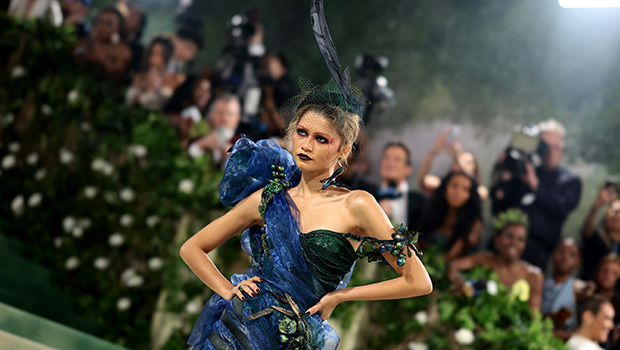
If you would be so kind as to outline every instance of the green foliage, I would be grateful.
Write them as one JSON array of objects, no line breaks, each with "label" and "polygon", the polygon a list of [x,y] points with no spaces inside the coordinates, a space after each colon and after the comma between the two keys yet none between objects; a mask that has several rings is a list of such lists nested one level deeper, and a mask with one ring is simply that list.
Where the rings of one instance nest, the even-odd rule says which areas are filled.
[{"label": "green foliage", "polygon": [[[472,298],[450,290],[450,283],[445,273],[445,267],[440,248],[434,247],[426,250],[423,259],[434,283],[434,291],[431,296],[377,303],[372,303],[370,330],[376,325],[378,332],[369,334],[365,340],[365,348],[373,349],[386,348],[411,341],[422,342],[432,349],[564,349],[564,343],[553,335],[553,326],[550,320],[542,320],[538,312],[532,314],[526,302],[521,301],[512,294],[510,289],[498,283],[497,275],[493,271],[480,267],[469,271],[466,276],[466,280],[479,281],[493,281],[498,289],[488,288]],[[473,343],[460,345],[455,334],[460,330],[462,332],[473,331],[474,336]],[[420,312],[426,316],[420,318]],[[389,273],[382,277],[388,278]]]},{"label": "green foliage", "polygon": [[191,159],[179,145],[172,125],[164,115],[126,107],[119,101],[123,91],[87,66],[75,64],[71,52],[77,40],[68,28],[55,28],[37,21],[16,22],[2,15],[0,19],[0,46],[2,65],[0,69],[0,191],[4,199],[0,204],[0,233],[26,242],[28,258],[51,269],[56,287],[75,299],[78,316],[97,327],[96,335],[131,348],[150,349],[151,327],[157,332],[170,326],[165,322],[154,326],[155,315],[159,313],[175,314],[176,340],[183,344],[206,295],[204,285],[188,271],[178,255],[180,245],[188,235],[204,225],[210,217],[209,211],[222,211],[218,188],[221,173],[207,158]]}]

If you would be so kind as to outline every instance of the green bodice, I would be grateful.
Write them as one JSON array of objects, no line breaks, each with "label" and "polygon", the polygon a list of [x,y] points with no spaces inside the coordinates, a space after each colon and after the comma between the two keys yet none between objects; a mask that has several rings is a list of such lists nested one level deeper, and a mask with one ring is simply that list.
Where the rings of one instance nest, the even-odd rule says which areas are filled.
[{"label": "green bodice", "polygon": [[[392,240],[381,240],[370,237],[364,237],[348,233],[342,233],[324,229],[316,230],[300,235],[300,243],[304,257],[309,268],[321,282],[327,291],[333,291],[351,268],[356,259],[366,257],[369,262],[387,262],[382,254],[389,253],[397,259],[397,266],[404,266],[407,256],[411,257],[413,251],[419,256],[423,255],[414,245],[418,239],[418,233],[411,232],[401,225],[393,229]],[[350,240],[360,242],[357,250],[353,249]]]},{"label": "green bodice", "polygon": [[358,257],[349,240],[339,233],[328,230],[315,230],[308,233],[300,235],[300,243],[304,257],[309,268],[322,283],[327,292],[335,290],[339,283],[344,277]]}]

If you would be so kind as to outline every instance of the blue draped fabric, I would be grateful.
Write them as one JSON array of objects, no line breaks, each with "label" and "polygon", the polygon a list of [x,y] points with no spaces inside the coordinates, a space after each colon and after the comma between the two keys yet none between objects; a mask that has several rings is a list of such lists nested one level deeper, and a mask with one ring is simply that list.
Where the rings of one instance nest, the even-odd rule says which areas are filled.
[{"label": "blue draped fabric", "polygon": [[[282,299],[287,293],[299,307],[302,317],[296,321],[309,329],[305,333],[300,331],[288,338],[304,337],[310,348],[325,349],[337,349],[339,338],[333,329],[326,321],[322,322],[319,315],[307,316],[304,311],[317,303],[326,292],[319,280],[310,271],[301,252],[297,210],[285,190],[274,195],[273,200],[267,207],[264,218],[265,224],[264,228],[252,227],[242,234],[242,248],[253,257],[253,266],[243,274],[232,275],[231,281],[234,285],[253,276],[260,276],[265,281],[260,283],[261,293],[253,298],[247,296],[242,303],[238,298],[226,300],[215,294],[204,307],[187,342],[196,350],[210,349],[286,349],[291,343],[283,342],[279,328],[281,322],[286,316],[280,312],[273,312],[268,315],[245,321],[242,319],[276,305],[291,311],[291,305]],[[272,177],[271,165],[279,162],[287,176],[282,181],[290,181],[294,188],[299,182],[301,172],[296,166],[291,155],[272,140],[262,140],[255,143],[243,137],[234,146],[226,164],[225,174],[220,184],[220,195],[222,203],[231,206],[267,185]],[[265,238],[270,251],[267,255],[262,247]]]}]

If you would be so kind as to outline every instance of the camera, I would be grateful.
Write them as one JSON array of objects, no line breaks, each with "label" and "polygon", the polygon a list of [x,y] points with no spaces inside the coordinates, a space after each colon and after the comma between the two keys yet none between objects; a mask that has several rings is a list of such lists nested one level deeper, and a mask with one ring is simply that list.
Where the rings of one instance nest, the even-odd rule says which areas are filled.
[{"label": "camera", "polygon": [[387,57],[383,56],[375,56],[367,54],[358,54],[355,59],[355,67],[358,78],[357,82],[361,90],[371,103],[366,109],[363,116],[362,116],[364,123],[368,123],[372,114],[374,104],[383,101],[390,103],[394,101],[394,93],[392,89],[388,87],[388,81],[386,77],[380,74],[389,66],[389,61]]},{"label": "camera", "polygon": [[226,29],[227,41],[224,51],[231,54],[235,57],[245,57],[247,54],[249,39],[255,34],[256,30],[255,24],[258,18],[258,13],[254,8],[233,16],[228,24]]},{"label": "camera", "polygon": [[542,163],[542,159],[548,155],[550,150],[548,145],[544,142],[540,136],[540,129],[535,124],[523,127],[516,127],[509,144],[505,151],[506,156],[503,162],[498,165],[499,170],[508,171],[515,177],[519,177],[525,173],[525,165],[527,161],[536,167]]}]

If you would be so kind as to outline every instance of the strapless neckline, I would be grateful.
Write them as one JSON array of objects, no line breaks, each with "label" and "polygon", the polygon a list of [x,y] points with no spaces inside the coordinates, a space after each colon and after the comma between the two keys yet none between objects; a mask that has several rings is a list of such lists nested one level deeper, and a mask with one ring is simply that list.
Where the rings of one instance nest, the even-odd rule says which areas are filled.
[{"label": "strapless neckline", "polygon": [[348,238],[345,237],[346,233],[339,232],[327,229],[315,229],[305,233],[300,233],[305,236],[306,235],[324,234],[328,234],[331,236],[339,238],[342,241],[348,243],[347,247],[348,246],[353,254],[357,254],[357,250],[353,248],[353,246],[351,242]]}]

